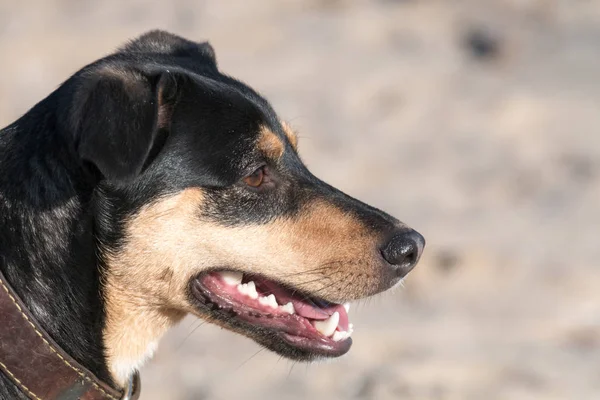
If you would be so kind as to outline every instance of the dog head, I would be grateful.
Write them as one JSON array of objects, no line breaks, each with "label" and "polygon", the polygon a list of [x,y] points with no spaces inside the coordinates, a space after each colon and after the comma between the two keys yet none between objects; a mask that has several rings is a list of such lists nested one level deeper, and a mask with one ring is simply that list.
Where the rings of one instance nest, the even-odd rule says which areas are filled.
[{"label": "dog head", "polygon": [[77,153],[96,184],[92,206],[96,222],[98,249],[103,265],[103,294],[106,306],[105,344],[109,366],[117,381],[122,381],[150,354],[164,331],[188,312],[249,337],[286,357],[305,360],[342,355],[350,349],[352,328],[345,303],[378,293],[397,285],[416,264],[425,245],[422,236],[389,215],[352,198],[313,176],[299,158],[297,135],[276,114],[267,101],[248,86],[219,72],[212,47],[206,43],[196,43],[162,32],[149,32],[116,53],[82,70],[71,80],[72,93],[64,123],[74,135]]}]

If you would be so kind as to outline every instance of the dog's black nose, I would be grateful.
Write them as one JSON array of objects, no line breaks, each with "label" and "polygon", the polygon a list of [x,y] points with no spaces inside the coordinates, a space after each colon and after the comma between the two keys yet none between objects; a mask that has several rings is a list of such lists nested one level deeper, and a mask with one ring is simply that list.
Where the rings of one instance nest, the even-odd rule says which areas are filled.
[{"label": "dog's black nose", "polygon": [[425,244],[425,240],[421,234],[413,230],[409,230],[396,233],[392,237],[384,246],[381,252],[384,259],[393,266],[397,276],[402,277],[406,276],[416,265],[423,251]]}]

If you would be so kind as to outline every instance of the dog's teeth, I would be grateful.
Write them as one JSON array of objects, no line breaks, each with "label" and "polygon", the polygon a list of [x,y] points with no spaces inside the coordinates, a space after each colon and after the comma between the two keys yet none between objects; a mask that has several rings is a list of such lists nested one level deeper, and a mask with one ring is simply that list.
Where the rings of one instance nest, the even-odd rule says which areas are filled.
[{"label": "dog's teeth", "polygon": [[354,325],[351,323],[349,323],[349,329],[348,327],[349,331],[353,331],[353,329]]},{"label": "dog's teeth", "polygon": [[334,312],[327,320],[319,321],[314,321],[313,324],[317,331],[323,334],[324,336],[329,337],[333,335],[338,325],[340,317],[338,312]]},{"label": "dog's teeth", "polygon": [[287,304],[279,307],[281,310],[289,314],[295,314],[295,310],[292,302],[288,302]]},{"label": "dog's teeth", "polygon": [[337,342],[340,341],[345,340],[351,336],[353,332],[353,330],[349,328],[349,330],[347,331],[335,331],[332,337],[333,340]]},{"label": "dog's teeth", "polygon": [[278,308],[278,304],[274,295],[272,294],[268,296],[262,296],[258,299],[260,304],[266,306],[276,309]]},{"label": "dog's teeth", "polygon": [[261,296],[259,296],[258,300],[261,305],[265,305],[266,306],[268,302],[268,301],[267,297]]},{"label": "dog's teeth", "polygon": [[344,335],[345,337],[344,333],[343,333],[339,331],[335,331],[332,337],[333,341],[337,342],[340,341],[345,338]]},{"label": "dog's teeth", "polygon": [[343,306],[348,314],[350,307],[350,303],[344,303]]},{"label": "dog's teeth", "polygon": [[270,294],[267,298],[269,302],[268,305],[275,309],[277,309],[279,305],[278,304],[275,296],[273,295],[275,294]]},{"label": "dog's teeth", "polygon": [[340,331],[335,331],[332,337],[333,341],[337,342],[343,340],[348,339],[346,338],[350,337],[350,332]]},{"label": "dog's teeth", "polygon": [[242,284],[238,284],[237,287],[238,292],[240,292],[242,294],[247,295],[248,289],[248,284],[246,283]]},{"label": "dog's teeth", "polygon": [[238,272],[232,272],[229,271],[225,272],[221,272],[220,275],[224,282],[228,284],[233,286],[238,285],[242,283],[243,275],[242,273]]},{"label": "dog's teeth", "polygon": [[268,306],[272,308],[277,309],[278,306],[275,298],[273,294],[269,296],[261,296],[257,299],[261,305]]},{"label": "dog's teeth", "polygon": [[252,281],[251,281],[247,283],[247,288],[246,295],[253,299],[257,299],[258,297],[258,293],[256,289],[255,283]]}]

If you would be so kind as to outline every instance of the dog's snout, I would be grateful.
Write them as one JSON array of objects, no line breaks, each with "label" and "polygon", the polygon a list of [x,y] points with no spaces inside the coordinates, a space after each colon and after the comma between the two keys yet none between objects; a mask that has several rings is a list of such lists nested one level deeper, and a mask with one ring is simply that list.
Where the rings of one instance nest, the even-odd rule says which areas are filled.
[{"label": "dog's snout", "polygon": [[394,269],[397,276],[402,277],[406,276],[416,265],[423,251],[425,244],[425,240],[421,234],[413,230],[397,232],[391,238],[384,246],[381,251],[383,257]]}]

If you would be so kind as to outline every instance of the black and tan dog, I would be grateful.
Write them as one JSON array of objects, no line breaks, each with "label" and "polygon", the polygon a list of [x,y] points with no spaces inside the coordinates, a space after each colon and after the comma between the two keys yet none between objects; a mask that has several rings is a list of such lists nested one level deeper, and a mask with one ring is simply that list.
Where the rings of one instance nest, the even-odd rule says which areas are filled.
[{"label": "black and tan dog", "polygon": [[[0,134],[0,270],[41,325],[63,349],[100,378],[118,387],[152,355],[161,336],[189,312],[241,334],[284,356],[298,360],[340,356],[350,349],[352,328],[345,303],[395,287],[417,262],[424,247],[423,237],[389,215],[344,194],[313,176],[297,156],[297,137],[257,92],[218,70],[213,49],[208,43],[196,43],[156,30],[137,39],[115,53],[82,69]],[[0,373],[0,398],[25,398],[5,375]]]}]

